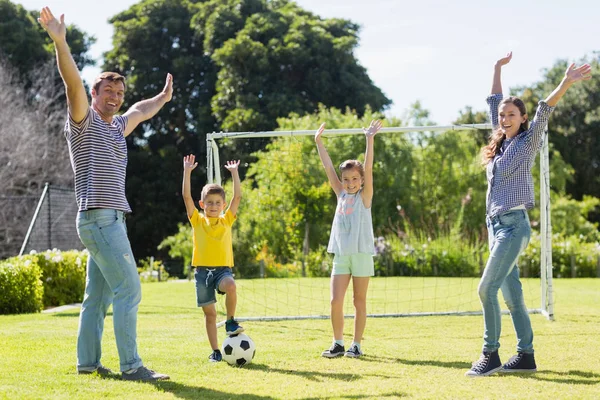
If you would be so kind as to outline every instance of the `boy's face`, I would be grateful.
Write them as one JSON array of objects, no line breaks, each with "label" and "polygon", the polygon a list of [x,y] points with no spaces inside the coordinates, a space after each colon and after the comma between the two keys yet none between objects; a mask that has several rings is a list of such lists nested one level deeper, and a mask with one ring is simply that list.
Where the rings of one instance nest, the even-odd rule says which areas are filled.
[{"label": "boy's face", "polygon": [[199,203],[200,207],[204,210],[205,215],[208,217],[218,217],[225,208],[226,206],[225,200],[218,194],[208,194],[204,200],[200,200]]},{"label": "boy's face", "polygon": [[353,168],[348,170],[344,170],[341,175],[342,177],[342,182],[344,190],[349,194],[353,194],[357,193],[360,189],[363,183],[363,179],[360,173],[357,168]]}]

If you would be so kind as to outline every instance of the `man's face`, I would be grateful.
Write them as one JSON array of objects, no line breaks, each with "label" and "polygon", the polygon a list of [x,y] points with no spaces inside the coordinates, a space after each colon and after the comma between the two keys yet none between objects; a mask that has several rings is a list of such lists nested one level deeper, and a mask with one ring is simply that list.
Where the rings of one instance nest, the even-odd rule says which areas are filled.
[{"label": "man's face", "polygon": [[104,79],[100,83],[98,90],[92,89],[92,97],[94,106],[101,114],[113,116],[118,112],[123,102],[125,89],[124,85],[122,81],[112,81]]}]

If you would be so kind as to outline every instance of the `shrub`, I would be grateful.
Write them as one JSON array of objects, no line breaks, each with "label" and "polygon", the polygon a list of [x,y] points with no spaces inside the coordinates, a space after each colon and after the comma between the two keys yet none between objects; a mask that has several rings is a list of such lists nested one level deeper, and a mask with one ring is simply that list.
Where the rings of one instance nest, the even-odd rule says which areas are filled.
[{"label": "shrub", "polygon": [[81,302],[83,298],[85,288],[86,270],[86,266],[88,254],[87,250],[79,251],[74,250],[70,251],[62,251],[54,249],[39,253],[35,253],[20,257],[26,260],[30,260],[38,265],[42,272],[41,278],[44,288],[43,303],[45,307],[51,307]]},{"label": "shrub", "polygon": [[19,257],[14,257],[0,262],[0,314],[32,313],[41,311],[43,308],[43,288],[41,280],[42,272],[38,265],[30,260]]},{"label": "shrub", "polygon": [[149,257],[148,258],[142,259],[137,262],[138,273],[142,282],[150,282],[165,281],[169,279],[169,275],[164,266],[162,260],[155,260]]}]

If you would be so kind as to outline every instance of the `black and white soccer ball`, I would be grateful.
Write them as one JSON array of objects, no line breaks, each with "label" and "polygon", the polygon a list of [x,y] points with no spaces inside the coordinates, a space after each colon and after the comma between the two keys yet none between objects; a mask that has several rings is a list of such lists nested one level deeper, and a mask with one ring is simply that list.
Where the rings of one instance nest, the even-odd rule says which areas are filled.
[{"label": "black and white soccer ball", "polygon": [[223,343],[222,352],[223,359],[230,365],[240,367],[244,365],[250,364],[254,357],[256,352],[256,348],[254,342],[245,334],[241,333],[241,334],[234,335],[227,337]]}]

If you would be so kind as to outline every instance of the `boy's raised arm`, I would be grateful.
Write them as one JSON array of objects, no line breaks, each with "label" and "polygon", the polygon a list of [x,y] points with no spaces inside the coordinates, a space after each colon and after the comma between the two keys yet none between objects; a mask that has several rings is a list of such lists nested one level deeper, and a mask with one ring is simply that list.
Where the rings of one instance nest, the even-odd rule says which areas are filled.
[{"label": "boy's raised arm", "polygon": [[233,182],[233,196],[230,202],[228,210],[235,216],[237,212],[238,207],[241,200],[241,185],[238,168],[240,163],[240,159],[236,161],[227,161],[225,168],[229,170],[232,176]]},{"label": "boy's raised arm", "polygon": [[196,168],[198,164],[195,160],[195,155],[189,155],[184,157],[183,162],[184,174],[182,188],[182,194],[186,208],[188,218],[191,218],[193,214],[196,209],[193,199],[191,195],[191,175],[192,171]]}]

